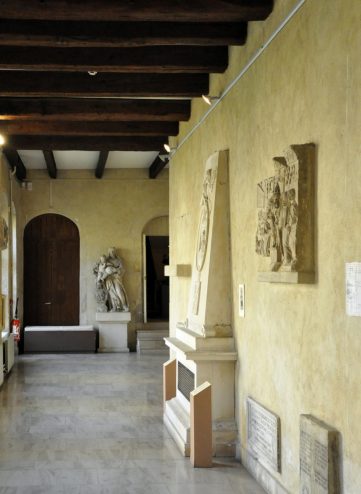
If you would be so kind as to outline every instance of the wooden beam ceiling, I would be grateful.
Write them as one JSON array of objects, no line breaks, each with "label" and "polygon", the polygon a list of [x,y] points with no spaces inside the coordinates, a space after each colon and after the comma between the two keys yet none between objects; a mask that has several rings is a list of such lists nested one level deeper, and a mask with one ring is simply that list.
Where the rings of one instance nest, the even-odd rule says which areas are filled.
[{"label": "wooden beam ceiling", "polygon": [[162,158],[158,155],[150,166],[149,171],[149,178],[151,179],[155,179],[159,174],[167,165],[169,161],[168,157],[164,157]]},{"label": "wooden beam ceiling", "polygon": [[247,22],[188,23],[180,22],[115,22],[47,21],[29,21],[0,19],[0,46],[24,46],[76,48],[104,47],[115,48],[123,47],[176,45],[187,46],[217,46],[242,45],[246,42],[247,30]]},{"label": "wooden beam ceiling", "polygon": [[43,150],[43,153],[47,168],[48,172],[50,178],[56,179],[57,175],[57,168],[55,159],[54,154],[52,151],[48,150]]},{"label": "wooden beam ceiling", "polygon": [[99,179],[103,176],[106,164],[109,154],[109,152],[107,151],[100,151],[98,160],[95,172],[95,177]]},{"label": "wooden beam ceiling", "polygon": [[167,142],[168,136],[157,136],[153,137],[145,136],[76,136],[59,136],[37,135],[33,136],[27,135],[12,135],[7,137],[7,148],[13,150],[25,149],[30,150],[93,150],[97,151],[100,149],[104,150],[135,151],[160,151],[163,147],[164,142]]},{"label": "wooden beam ceiling", "polygon": [[[247,35],[247,22],[265,19],[272,12],[273,0],[193,0],[189,2],[162,0],[135,0],[123,2],[112,0],[77,2],[73,0],[0,0],[0,130],[6,137],[6,152],[20,180],[25,179],[26,171],[16,149],[43,150],[49,176],[56,179],[57,171],[53,150],[101,150],[94,176],[102,178],[110,150],[133,151],[160,151],[170,135],[178,135],[179,123],[190,118],[190,99],[209,93],[209,74],[225,72],[228,64],[228,45],[244,45]],[[157,157],[149,169],[149,176],[154,179],[169,161]],[[93,77],[88,72],[96,72]]]},{"label": "wooden beam ceiling", "polygon": [[166,74],[175,73],[221,73],[226,69],[228,62],[228,48],[223,46],[219,47],[161,46],[121,48],[63,48],[0,46],[0,69],[7,70],[64,71],[80,72],[95,71],[99,72],[128,73]]},{"label": "wooden beam ceiling", "polygon": [[20,182],[26,179],[26,170],[25,166],[20,157],[16,149],[12,149],[6,146],[3,148],[3,152],[7,160],[12,171]]},{"label": "wooden beam ceiling", "polygon": [[137,73],[127,74],[101,73],[92,77],[87,73],[12,71],[0,71],[0,96],[59,97],[141,97],[184,97],[188,98],[197,97],[208,93],[209,81],[208,74],[161,74],[141,74]]},{"label": "wooden beam ceiling", "polygon": [[36,121],[27,120],[23,121],[0,121],[0,133],[8,135],[62,135],[107,136],[105,135],[122,136],[142,135],[145,136],[174,136],[178,134],[179,126],[178,122],[154,121],[156,122],[144,121],[122,121],[118,122],[114,121],[92,121],[88,122],[72,121]]},{"label": "wooden beam ceiling", "polygon": [[64,121],[64,120],[85,122],[90,121],[131,121],[187,121],[190,116],[190,100],[163,100],[141,99],[118,99],[78,98],[0,98],[0,121],[25,120],[54,121]]},{"label": "wooden beam ceiling", "polygon": [[2,19],[46,20],[51,21],[62,20],[85,21],[168,22],[170,17],[175,22],[236,22],[265,19],[271,12],[273,4],[272,0],[193,0],[189,2],[162,0],[135,0],[126,2],[117,0],[89,0],[82,2],[63,0],[0,0],[1,15]]}]

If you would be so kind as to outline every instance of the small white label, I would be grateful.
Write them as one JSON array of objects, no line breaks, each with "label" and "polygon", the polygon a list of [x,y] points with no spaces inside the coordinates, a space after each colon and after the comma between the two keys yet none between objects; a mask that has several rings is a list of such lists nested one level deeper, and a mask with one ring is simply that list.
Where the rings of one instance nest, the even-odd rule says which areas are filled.
[{"label": "small white label", "polygon": [[245,285],[243,284],[239,284],[239,317],[245,318]]},{"label": "small white label", "polygon": [[349,316],[361,316],[361,262],[354,262],[350,263],[346,263],[346,314]]}]

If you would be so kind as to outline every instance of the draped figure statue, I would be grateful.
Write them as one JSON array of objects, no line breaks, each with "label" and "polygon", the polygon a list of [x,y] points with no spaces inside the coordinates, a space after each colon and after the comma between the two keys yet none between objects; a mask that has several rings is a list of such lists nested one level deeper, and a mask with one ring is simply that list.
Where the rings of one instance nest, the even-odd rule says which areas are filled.
[{"label": "draped figure statue", "polygon": [[129,305],[125,289],[123,283],[123,278],[125,271],[122,259],[117,255],[115,246],[108,249],[108,255],[102,255],[94,267],[93,271],[96,276],[96,295],[98,306],[97,310],[100,312],[116,312],[129,311]]}]

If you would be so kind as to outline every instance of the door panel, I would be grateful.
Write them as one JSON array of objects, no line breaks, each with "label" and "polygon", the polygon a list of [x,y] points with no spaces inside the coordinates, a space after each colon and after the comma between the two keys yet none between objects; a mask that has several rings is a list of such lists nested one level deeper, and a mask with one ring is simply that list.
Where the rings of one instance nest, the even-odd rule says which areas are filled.
[{"label": "door panel", "polygon": [[24,325],[79,325],[79,235],[77,227],[72,221],[63,216],[55,214],[45,214],[35,218],[26,225],[24,236]]}]

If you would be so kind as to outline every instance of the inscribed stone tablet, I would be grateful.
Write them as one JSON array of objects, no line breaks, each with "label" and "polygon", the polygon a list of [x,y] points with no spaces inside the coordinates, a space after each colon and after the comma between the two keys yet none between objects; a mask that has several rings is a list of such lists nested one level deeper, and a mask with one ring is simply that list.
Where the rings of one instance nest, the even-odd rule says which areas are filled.
[{"label": "inscribed stone tablet", "polygon": [[247,402],[247,418],[248,446],[257,459],[266,466],[276,471],[281,472],[280,440],[280,421],[279,417],[269,411],[252,399],[248,397]]},{"label": "inscribed stone tablet", "polygon": [[338,443],[338,432],[333,428],[322,422],[310,415],[301,415],[300,426],[300,494],[339,494]]}]

